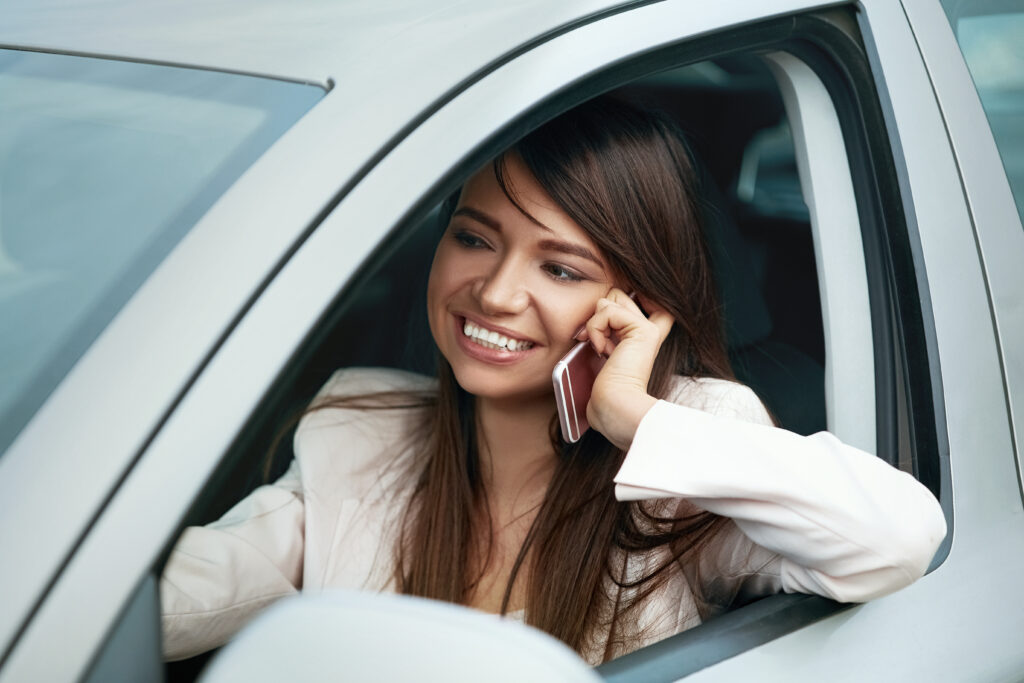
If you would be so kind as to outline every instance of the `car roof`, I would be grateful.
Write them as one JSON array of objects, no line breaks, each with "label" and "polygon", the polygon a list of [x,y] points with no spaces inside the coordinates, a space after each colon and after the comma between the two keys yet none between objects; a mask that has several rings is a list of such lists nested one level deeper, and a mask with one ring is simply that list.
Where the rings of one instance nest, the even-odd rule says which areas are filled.
[{"label": "car roof", "polygon": [[0,46],[132,59],[254,74],[324,85],[344,80],[345,73],[367,60],[389,60],[395,69],[420,69],[423,55],[436,59],[439,53],[456,60],[468,44],[518,44],[630,5],[647,4],[642,0],[580,0],[552,3],[548,0],[520,0],[512,4],[501,0],[392,0],[174,0],[89,2],[84,0],[6,0],[0,25]]}]

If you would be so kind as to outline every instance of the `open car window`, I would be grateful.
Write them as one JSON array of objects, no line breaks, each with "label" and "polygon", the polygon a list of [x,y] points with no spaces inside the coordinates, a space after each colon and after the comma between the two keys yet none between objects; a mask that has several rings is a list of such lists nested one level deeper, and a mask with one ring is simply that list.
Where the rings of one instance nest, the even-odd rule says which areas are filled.
[{"label": "open car window", "polygon": [[[900,363],[907,343],[889,305],[892,267],[876,249],[889,224],[901,217],[879,214],[883,198],[864,181],[879,170],[863,164],[837,176],[847,184],[844,204],[832,200],[836,189],[820,179],[816,188],[807,175],[836,159],[806,146],[824,117],[841,156],[864,145],[885,146],[885,140],[866,140],[850,120],[864,112],[848,108],[850,99],[863,95],[866,84],[843,82],[832,61],[807,63],[799,54],[800,44],[780,43],[791,52],[750,54],[741,49],[726,57],[692,63],[615,83],[614,95],[669,113],[687,134],[701,170],[706,225],[714,255],[717,282],[726,314],[730,355],[739,377],[759,393],[784,427],[807,435],[827,428],[855,430],[846,436],[909,471],[926,474],[935,470],[917,444],[909,441],[909,424],[921,415],[908,415],[906,379],[913,370]],[[203,495],[188,521],[209,522],[265,478],[265,447],[277,437],[336,367],[384,365],[429,374],[434,364],[424,311],[425,282],[433,247],[440,233],[439,203],[479,164],[501,149],[496,142],[464,158],[459,168],[410,209],[389,240],[379,247],[323,316],[272,393],[261,404],[231,452],[248,454],[247,465],[221,468],[214,481],[218,496]],[[669,680],[745,649],[751,642],[726,637],[731,628],[757,628],[771,620],[783,626],[761,637],[769,639],[841,609],[820,597],[782,596],[764,601],[601,667],[603,675],[622,680]],[[848,51],[830,59],[860,59],[855,32],[810,20],[806,31],[845,41]],[[859,306],[843,306],[822,302],[820,282],[850,280]],[[828,376],[830,333],[841,354],[843,342],[868,349],[859,362],[839,364],[841,372]],[[268,454],[270,479],[284,471],[291,457],[287,433],[276,453]],[[839,257],[831,232],[848,231],[845,244],[855,250]],[[552,104],[532,120],[538,122],[567,104]],[[804,193],[818,192],[814,213]],[[585,100],[587,89],[583,85],[572,100]],[[832,109],[818,112],[822,96]],[[830,397],[841,407],[829,414]]]}]

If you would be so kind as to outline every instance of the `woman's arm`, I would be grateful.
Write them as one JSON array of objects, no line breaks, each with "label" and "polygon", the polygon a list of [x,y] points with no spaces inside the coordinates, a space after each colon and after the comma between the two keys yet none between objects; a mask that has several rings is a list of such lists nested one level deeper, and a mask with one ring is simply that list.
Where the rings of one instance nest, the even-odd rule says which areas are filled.
[{"label": "woman's arm", "polygon": [[171,555],[160,580],[164,655],[167,660],[183,659],[222,645],[260,610],[279,598],[296,592],[301,586],[303,555],[304,508],[297,461],[293,461],[289,471],[274,484],[258,488],[217,521],[207,526],[186,528]]},{"label": "woman's arm", "polygon": [[[743,385],[719,382],[725,389],[713,413],[659,400],[642,419],[615,482],[619,500],[672,497],[684,498],[701,508],[733,519],[742,533],[760,547],[780,556],[766,568],[764,553],[756,553],[746,569],[775,571],[785,591],[820,594],[844,602],[861,602],[895,591],[922,576],[946,532],[944,516],[933,495],[911,476],[892,467],[875,456],[846,445],[827,432],[805,437],[773,427],[757,396]],[[741,574],[745,567],[731,568]]]},{"label": "woman's arm", "polygon": [[[846,445],[827,432],[804,437],[771,426],[761,403],[748,388],[734,384],[718,398],[715,414],[654,399],[646,390],[657,353],[675,321],[653,301],[643,301],[649,317],[622,291],[614,288],[598,305],[582,337],[589,338],[597,351],[610,356],[595,382],[587,412],[590,424],[628,454],[616,479],[618,496],[623,500],[664,497],[683,498],[708,511],[732,518],[742,533],[757,545],[749,549],[759,556],[738,570],[777,572],[778,583],[784,590],[820,594],[842,601],[864,601],[901,588],[922,576],[946,532],[944,517],[936,500],[922,484],[873,456]],[[728,557],[730,548],[717,548]]]}]

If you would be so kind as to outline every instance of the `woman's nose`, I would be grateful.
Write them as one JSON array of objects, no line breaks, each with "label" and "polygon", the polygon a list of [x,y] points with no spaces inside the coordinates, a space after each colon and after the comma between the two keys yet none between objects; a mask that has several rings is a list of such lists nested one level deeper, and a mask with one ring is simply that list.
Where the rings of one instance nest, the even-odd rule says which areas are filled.
[{"label": "woman's nose", "polygon": [[495,269],[478,280],[476,287],[476,295],[481,307],[481,312],[488,315],[515,314],[523,311],[529,303],[529,295],[525,287],[523,273],[518,272],[515,264],[506,260],[497,265]]}]

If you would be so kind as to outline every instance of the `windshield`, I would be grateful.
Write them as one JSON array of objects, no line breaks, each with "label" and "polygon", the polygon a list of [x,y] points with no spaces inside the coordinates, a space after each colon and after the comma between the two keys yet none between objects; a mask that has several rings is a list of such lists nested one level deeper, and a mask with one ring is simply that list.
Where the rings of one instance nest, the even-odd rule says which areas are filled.
[{"label": "windshield", "polygon": [[4,451],[62,378],[146,278],[225,190],[289,127],[325,94],[319,87],[240,75],[137,63],[0,49],[0,452]]}]

